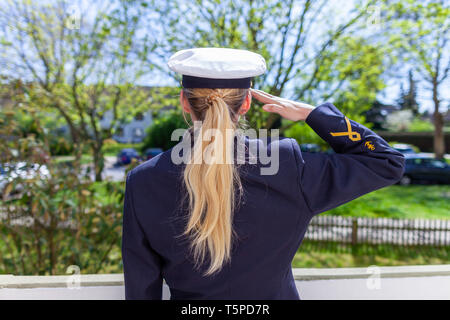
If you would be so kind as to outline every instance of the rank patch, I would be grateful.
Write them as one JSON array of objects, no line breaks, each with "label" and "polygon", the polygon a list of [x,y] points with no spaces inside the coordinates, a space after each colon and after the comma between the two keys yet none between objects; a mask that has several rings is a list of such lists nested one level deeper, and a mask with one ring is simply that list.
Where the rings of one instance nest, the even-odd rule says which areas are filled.
[{"label": "rank patch", "polygon": [[375,151],[375,146],[373,145],[371,141],[367,141],[366,140],[365,145],[368,149],[373,151],[374,149]]},{"label": "rank patch", "polygon": [[349,139],[353,141],[357,141],[361,140],[361,136],[358,132],[354,131],[352,131],[352,128],[349,120],[346,116],[345,118],[346,122],[348,131],[344,132],[331,132],[329,133],[333,136],[348,136]]}]

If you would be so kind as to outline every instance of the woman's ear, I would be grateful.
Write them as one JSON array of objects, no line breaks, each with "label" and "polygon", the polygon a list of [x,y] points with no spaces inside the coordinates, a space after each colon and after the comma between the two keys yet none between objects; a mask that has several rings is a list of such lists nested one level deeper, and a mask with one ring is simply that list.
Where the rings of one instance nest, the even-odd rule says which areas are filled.
[{"label": "woman's ear", "polygon": [[245,100],[239,111],[239,114],[242,115],[246,113],[247,113],[250,108],[252,99],[252,96],[250,90],[249,90]]},{"label": "woman's ear", "polygon": [[182,91],[181,89],[180,96],[180,103],[184,111],[184,112],[189,113],[191,112],[188,101],[187,100],[184,95],[183,89]]}]

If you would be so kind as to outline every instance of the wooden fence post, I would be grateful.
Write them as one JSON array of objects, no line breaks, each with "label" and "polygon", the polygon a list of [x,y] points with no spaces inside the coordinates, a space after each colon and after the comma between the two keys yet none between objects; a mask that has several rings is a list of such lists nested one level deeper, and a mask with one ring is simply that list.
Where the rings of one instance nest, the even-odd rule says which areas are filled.
[{"label": "wooden fence post", "polygon": [[358,230],[358,225],[357,218],[355,217],[353,218],[352,219],[352,245],[356,245],[357,244]]}]

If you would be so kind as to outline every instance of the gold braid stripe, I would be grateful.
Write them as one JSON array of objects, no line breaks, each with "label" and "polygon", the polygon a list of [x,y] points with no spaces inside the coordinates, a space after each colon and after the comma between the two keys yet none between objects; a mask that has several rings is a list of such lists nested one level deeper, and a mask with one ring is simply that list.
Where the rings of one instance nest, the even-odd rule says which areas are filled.
[{"label": "gold braid stripe", "polygon": [[346,117],[344,117],[346,121],[348,131],[344,132],[331,132],[329,133],[333,136],[348,136],[349,139],[353,141],[357,141],[361,140],[361,136],[358,132],[354,131],[352,131],[352,128],[349,119]]}]

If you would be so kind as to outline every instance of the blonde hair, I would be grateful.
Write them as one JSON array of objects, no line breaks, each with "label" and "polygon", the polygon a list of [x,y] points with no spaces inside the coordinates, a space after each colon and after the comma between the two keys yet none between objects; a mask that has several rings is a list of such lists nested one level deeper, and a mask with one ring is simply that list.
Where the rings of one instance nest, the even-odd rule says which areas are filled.
[{"label": "blonde hair", "polygon": [[[234,139],[238,125],[239,111],[248,93],[248,89],[214,89],[200,88],[190,89],[184,88],[183,92],[189,103],[191,110],[197,121],[202,121],[201,128],[202,134],[195,140],[191,155],[195,155],[186,165],[184,172],[184,182],[189,198],[189,218],[183,235],[189,235],[191,242],[191,247],[197,267],[204,262],[205,256],[209,254],[210,262],[209,267],[204,275],[208,276],[220,270],[226,262],[230,261],[231,257],[232,238],[234,233],[232,225],[233,219],[233,214],[242,191],[241,181],[234,161],[224,161],[225,157],[234,156]],[[196,154],[203,155],[206,149],[211,150],[217,160],[211,163],[192,161]],[[208,141],[203,141],[203,136],[209,129],[218,130],[222,138],[217,140],[215,136]]]}]

